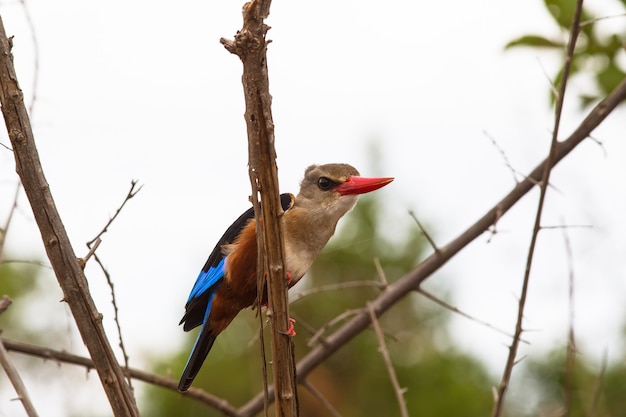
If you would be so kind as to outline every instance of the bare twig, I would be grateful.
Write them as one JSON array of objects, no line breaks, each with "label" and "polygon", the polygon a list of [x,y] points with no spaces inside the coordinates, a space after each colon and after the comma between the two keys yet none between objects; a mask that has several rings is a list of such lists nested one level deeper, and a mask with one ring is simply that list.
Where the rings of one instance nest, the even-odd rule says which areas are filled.
[{"label": "bare twig", "polygon": [[[27,390],[21,378],[17,369],[12,362],[4,345],[0,339],[0,364],[5,371],[15,390],[26,412],[29,417],[37,417],[38,415],[31,400]],[[0,301],[0,314],[8,308],[11,303],[11,301],[9,297],[5,295]]]},{"label": "bare twig", "polygon": [[95,253],[95,252],[101,243],[103,241],[99,238],[97,238],[94,243],[90,248],[88,252],[83,258],[79,258],[78,261],[82,269],[83,268],[84,269],[86,265],[89,260]]},{"label": "bare twig", "polygon": [[323,324],[307,343],[308,346],[314,346],[317,342],[328,329],[343,321],[352,316],[359,314],[364,309],[350,309],[352,310],[347,310]]},{"label": "bare twig", "polygon": [[332,284],[322,285],[322,286],[310,288],[306,290],[301,291],[290,297],[290,304],[296,303],[306,297],[322,292],[330,291],[341,290],[349,288],[362,287],[373,287],[383,289],[386,285],[378,281],[371,281],[363,280],[361,281],[350,281]]},{"label": "bare twig", "polygon": [[[120,213],[128,201],[134,197],[142,188],[142,186],[137,187],[138,180],[131,180],[130,189],[122,202],[112,217],[108,221],[95,238],[86,243],[87,246],[90,250],[86,257],[79,260],[83,268],[90,257],[93,255],[96,262],[100,267],[105,277],[111,292],[111,300],[114,312],[114,320],[117,329],[119,340],[119,344],[124,360],[125,368],[129,369],[129,356],[126,350],[123,339],[121,327],[119,319],[119,310],[115,293],[114,284],[110,274],[103,264],[99,257],[94,253],[101,242],[101,238],[108,230],[108,229]],[[132,381],[128,377],[128,384],[132,389]]]},{"label": "bare twig", "polygon": [[[225,400],[212,395],[200,389],[192,387],[183,393],[178,391],[178,380],[163,376],[154,374],[133,368],[129,368],[124,370],[126,374],[134,379],[148,383],[168,390],[195,400],[208,406],[212,407],[223,414],[230,417],[238,417],[239,415],[236,409]],[[55,362],[81,366],[89,370],[94,369],[94,362],[89,358],[76,355],[42,346],[38,346],[9,339],[0,338],[7,350],[17,352],[46,360],[51,360]]]},{"label": "bare twig", "polygon": [[501,156],[506,166],[512,174],[513,179],[516,184],[520,182],[517,177],[520,172],[514,168],[504,150],[500,147],[495,138],[491,135],[484,129],[483,133],[491,142],[493,146],[497,149]]},{"label": "bare twig", "polygon": [[435,252],[436,254],[439,253],[439,249],[432,238],[430,236],[426,231],[417,218],[414,212],[409,210],[409,214],[413,219]]},{"label": "bare twig", "polygon": [[32,17],[26,3],[26,0],[20,0],[29,29],[30,32],[34,55],[33,62],[33,69],[32,92],[29,107],[29,114],[32,120],[34,112],[37,96],[39,76],[39,59],[40,55],[39,50],[39,44],[35,28]]},{"label": "bare twig", "polygon": [[[398,280],[388,286],[386,290],[373,301],[378,315],[384,313],[399,300],[416,289],[424,281],[470,243],[485,232],[509,210],[541,180],[546,166],[554,166],[559,162],[588,137],[591,132],[621,103],[626,99],[626,80],[623,80],[607,97],[594,107],[568,139],[558,142],[552,160],[545,159],[538,165],[515,187],[471,226],[446,245],[440,248],[440,253],[429,256],[414,269]],[[367,327],[371,321],[368,312],[363,311],[326,338],[327,343],[318,345],[309,352],[298,364],[298,379],[302,380],[322,362],[346,344]],[[253,416],[263,407],[263,394],[259,394],[239,409],[243,416]],[[270,386],[269,391],[273,399],[273,390]]]},{"label": "bare twig", "polygon": [[377,272],[377,276],[378,276],[381,283],[381,289],[384,289],[383,290],[387,288],[389,284],[379,259],[376,257],[374,260],[375,267]]},{"label": "bare twig", "polygon": [[433,294],[427,291],[423,288],[419,287],[416,291],[421,294],[428,299],[441,306],[472,321],[474,321],[482,325],[499,333],[507,336],[512,338],[514,335],[508,331],[496,327],[487,322],[472,316],[453,306],[437,297]]},{"label": "bare twig", "polygon": [[558,143],[558,138],[564,98],[579,30],[580,19],[582,12],[583,0],[578,0],[575,14],[570,33],[563,73],[562,81],[556,101],[554,126],[549,154],[542,175],[540,193],[533,231],[529,248],[520,297],[514,337],[509,349],[509,354],[498,389],[497,401],[494,405],[493,417],[500,417],[502,413],[504,400],[515,363],[519,344],[523,330],[523,319],[532,265],[539,232],[541,228],[541,222],[551,171],[557,161],[555,157]]},{"label": "bare twig", "polygon": [[126,417],[139,415],[132,391],[124,379],[124,375],[111,348],[101,322],[101,316],[97,310],[90,294],[85,276],[80,266],[54,202],[40,162],[22,93],[17,81],[11,50],[11,43],[6,35],[3,24],[0,18],[0,102],[8,133],[13,147],[17,170],[28,198],[41,234],[44,245],[65,299],[69,306],[82,338],[92,357],[103,387],[115,416]]},{"label": "bare twig", "polygon": [[[104,275],[111,292],[111,301],[113,308],[114,316],[114,320],[118,334],[119,342],[119,346],[123,356],[124,360],[124,367],[129,370],[129,356],[125,347],[124,341],[123,339],[121,326],[119,318],[119,310],[116,298],[114,284],[111,276],[109,272],[105,267],[102,262],[98,255],[94,253],[94,258],[96,262],[100,267]],[[127,380],[130,387],[132,388],[132,383],[130,377]],[[101,238],[97,238],[96,242],[94,244],[94,248],[98,243]]]},{"label": "bare twig", "polygon": [[137,187],[138,180],[131,180],[131,185],[129,190],[123,201],[114,214],[108,221],[98,234],[94,238],[88,242],[86,244],[88,248],[91,248],[94,243],[104,234],[108,231],[108,227],[113,223],[124,207],[128,201],[134,197],[141,189],[143,186]]},{"label": "bare twig", "polygon": [[308,380],[305,380],[300,383],[324,406],[333,417],[342,417],[341,415],[323,395],[314,387],[310,384]]},{"label": "bare twig", "polygon": [[385,343],[384,336],[379,324],[373,305],[368,302],[368,309],[374,330],[378,340],[379,346],[379,350],[382,356],[397,399],[402,417],[409,417],[409,415],[404,395],[406,389],[401,387],[398,380],[388,351]]},{"label": "bare twig", "polygon": [[579,26],[580,26],[581,29],[585,27],[593,24],[599,21],[610,19],[618,18],[622,17],[626,17],[626,13],[620,13],[622,14],[618,14],[606,16],[602,16],[591,19],[581,22]]},{"label": "bare twig", "polygon": [[18,182],[15,192],[12,205],[7,216],[5,223],[2,229],[0,229],[0,264],[2,264],[4,260],[4,248],[8,232],[14,213],[16,209],[20,190],[21,190],[21,182]]}]

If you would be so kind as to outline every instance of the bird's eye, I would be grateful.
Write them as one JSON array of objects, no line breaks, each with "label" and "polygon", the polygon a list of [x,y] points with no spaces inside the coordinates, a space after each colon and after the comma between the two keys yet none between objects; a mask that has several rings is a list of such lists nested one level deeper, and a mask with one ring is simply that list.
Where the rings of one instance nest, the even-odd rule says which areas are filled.
[{"label": "bird's eye", "polygon": [[320,177],[318,181],[318,186],[321,190],[326,191],[331,189],[337,185],[335,182],[325,177]]}]

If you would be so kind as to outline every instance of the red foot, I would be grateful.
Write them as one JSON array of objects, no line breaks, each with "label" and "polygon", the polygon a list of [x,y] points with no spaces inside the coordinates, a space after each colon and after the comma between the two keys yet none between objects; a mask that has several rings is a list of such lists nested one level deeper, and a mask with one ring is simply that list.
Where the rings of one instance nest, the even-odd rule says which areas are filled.
[{"label": "red foot", "polygon": [[296,336],[294,325],[296,321],[295,319],[291,318],[288,319],[289,323],[289,325],[288,329],[284,332],[280,332],[283,334],[291,337]]},{"label": "red foot", "polygon": [[293,279],[293,278],[292,274],[288,271],[287,270],[285,274],[286,276],[286,281],[287,285],[289,285]]}]

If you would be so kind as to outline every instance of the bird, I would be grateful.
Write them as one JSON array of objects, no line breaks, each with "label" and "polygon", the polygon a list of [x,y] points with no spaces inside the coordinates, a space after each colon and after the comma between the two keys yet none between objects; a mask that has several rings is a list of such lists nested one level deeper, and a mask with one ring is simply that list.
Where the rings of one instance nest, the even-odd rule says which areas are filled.
[{"label": "bird", "polygon": [[[242,310],[252,306],[257,302],[257,257],[256,224],[252,207],[235,220],[219,240],[199,274],[187,300],[181,323],[185,332],[200,326],[200,330],[181,376],[178,388],[181,393],[189,389],[218,336]],[[307,167],[297,196],[287,193],[279,195],[284,214],[280,218],[283,229],[286,281],[290,289],[302,278],[334,233],[338,222],[357,202],[359,195],[379,189],[393,181],[393,177],[363,178],[353,166],[343,163],[320,164]],[[266,292],[263,296],[263,303],[267,302]]]}]

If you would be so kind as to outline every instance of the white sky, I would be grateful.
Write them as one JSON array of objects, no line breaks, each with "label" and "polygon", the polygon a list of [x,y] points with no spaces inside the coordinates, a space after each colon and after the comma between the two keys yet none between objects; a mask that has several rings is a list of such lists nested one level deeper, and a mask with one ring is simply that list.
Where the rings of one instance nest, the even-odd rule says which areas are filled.
[{"label": "white sky", "polygon": [[[145,186],[107,233],[98,252],[114,278],[125,339],[134,366],[142,366],[142,355],[168,354],[190,337],[177,326],[190,288],[213,245],[230,222],[248,205],[247,157],[240,61],[221,47],[219,37],[232,37],[241,26],[240,2],[105,1],[100,2],[28,0],[39,44],[39,84],[32,122],[42,162],[57,205],[78,254],[85,254],[85,243],[97,233],[124,198],[132,178]],[[411,210],[430,226],[437,242],[443,245],[471,224],[514,186],[510,172],[484,132],[495,138],[516,169],[526,173],[547,154],[552,124],[546,75],[555,73],[559,57],[526,50],[502,51],[505,43],[528,32],[558,35],[540,1],[417,2],[402,0],[325,2],[273,2],[268,57],[281,189],[296,193],[304,168],[312,163],[349,162],[366,175],[396,176],[396,182],[378,192],[388,203],[389,230],[398,232],[413,226],[407,212]],[[585,143],[555,169],[544,224],[592,225],[591,229],[568,229],[574,256],[576,329],[582,353],[596,359],[606,350],[613,361],[623,355],[620,339],[626,290],[625,231],[626,179],[625,110],[614,113],[593,135],[604,144]],[[497,225],[500,233],[489,243],[485,234],[428,281],[427,287],[447,289],[457,307],[499,327],[512,329],[538,193],[532,193]],[[564,343],[566,333],[568,268],[561,230],[542,232],[526,312],[529,342],[522,353],[532,355]],[[29,29],[19,1],[0,3],[0,10],[8,35],[14,35],[14,53],[18,76],[26,97],[31,97],[34,55]],[[452,322],[458,346],[482,357],[495,372],[503,367],[508,339],[460,316]],[[15,256],[32,259],[46,256],[24,195],[6,245]],[[0,147],[0,220],[5,219],[16,184],[12,153]],[[92,291],[115,345],[109,289],[93,264],[87,271]],[[564,138],[582,119],[573,96],[569,96],[561,132]],[[24,413],[8,387],[0,393],[0,416]],[[368,140],[380,139],[379,172],[369,172]],[[587,2],[601,14],[623,13],[613,1]],[[45,398],[45,415],[63,415],[62,399]],[[41,305],[42,311],[60,310],[63,320],[70,320],[58,302],[60,291]],[[60,347],[81,352],[80,340]],[[600,22],[609,30],[615,19]],[[9,144],[6,134],[0,134],[1,143]]]}]

